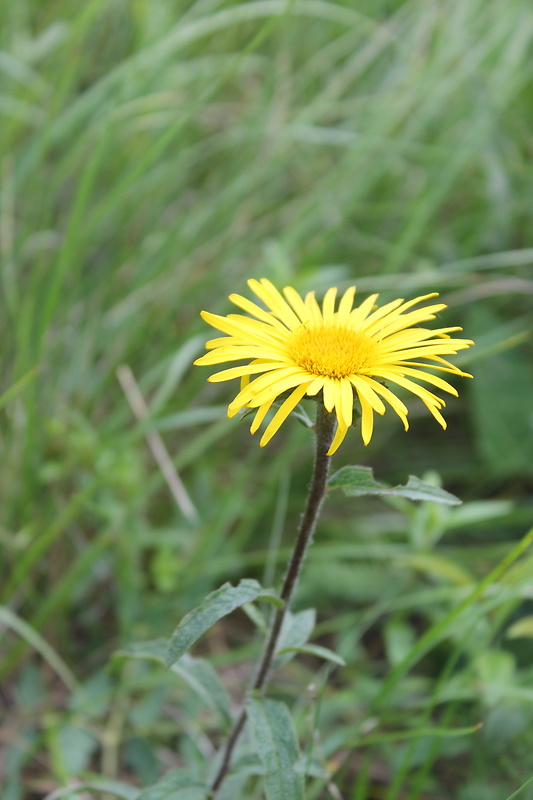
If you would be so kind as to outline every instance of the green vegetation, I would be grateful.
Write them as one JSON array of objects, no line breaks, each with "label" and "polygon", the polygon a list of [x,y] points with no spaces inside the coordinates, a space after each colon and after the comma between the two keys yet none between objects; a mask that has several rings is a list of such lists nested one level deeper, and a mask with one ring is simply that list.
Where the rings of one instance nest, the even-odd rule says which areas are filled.
[{"label": "green vegetation", "polygon": [[[225,419],[231,388],[205,383],[209,370],[190,366],[209,336],[199,310],[230,313],[229,292],[246,293],[246,278],[263,276],[301,291],[356,284],[361,296],[379,290],[382,301],[437,291],[449,306],[441,324],[461,325],[477,346],[453,360],[476,376],[448,401],[446,433],[412,397],[408,435],[392,411],[380,420],[368,449],[353,430],[335,457],[335,468],[361,463],[373,468],[376,481],[397,487],[416,474],[464,499],[460,507],[411,502],[403,497],[342,497],[327,502],[295,601],[295,627],[316,627],[307,652],[284,654],[267,706],[253,705],[254,731],[263,740],[282,700],[292,707],[308,800],[500,800],[533,798],[533,757],[533,553],[529,550],[533,477],[532,354],[533,231],[533,17],[530,0],[248,0],[5,0],[0,5],[0,253],[2,353],[0,413],[2,524],[0,528],[0,779],[3,800],[40,800],[59,787],[105,780],[110,793],[67,793],[62,797],[110,797],[117,785],[149,786],[171,769],[187,766],[199,781],[244,690],[261,638],[253,635],[269,606],[253,606],[220,620],[171,671],[163,671],[160,649],[125,659],[136,643],[170,637],[180,618],[225,583],[254,578],[266,587],[279,584],[309,483],[312,436],[292,418],[264,450],[243,421]],[[257,764],[246,762],[226,788],[226,800],[261,800]],[[159,432],[179,476],[171,491],[147,444]],[[133,374],[150,409],[146,420],[135,419]],[[347,665],[324,660],[319,647],[334,651]]]}]

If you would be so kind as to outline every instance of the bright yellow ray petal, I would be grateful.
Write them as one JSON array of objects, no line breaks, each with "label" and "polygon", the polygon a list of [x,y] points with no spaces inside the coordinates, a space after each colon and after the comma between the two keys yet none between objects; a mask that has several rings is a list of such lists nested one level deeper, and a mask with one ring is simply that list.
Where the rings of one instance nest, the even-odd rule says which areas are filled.
[{"label": "bright yellow ray petal", "polygon": [[214,374],[208,377],[208,382],[222,382],[246,375],[250,375],[284,368],[286,364],[282,362],[270,362],[272,363],[250,364],[243,366],[230,368]]},{"label": "bright yellow ray petal", "polygon": [[361,426],[361,432],[364,445],[368,445],[372,437],[374,420],[372,407],[362,395],[359,396],[362,411]]},{"label": "bright yellow ray petal", "polygon": [[350,380],[354,387],[356,388],[359,398],[363,397],[372,407],[375,411],[381,415],[385,413],[386,408],[371,386],[369,386],[362,376],[351,376]]},{"label": "bright yellow ray petal", "polygon": [[422,387],[410,380],[387,371],[383,370],[375,373],[376,374],[403,387],[422,399],[426,405],[444,406],[445,402],[440,398],[428,390]]},{"label": "bright yellow ray petal", "polygon": [[352,286],[347,289],[344,294],[339,304],[339,307],[337,313],[337,318],[339,322],[345,322],[351,312],[356,291],[356,287]]},{"label": "bright yellow ray petal", "polygon": [[265,403],[259,407],[252,423],[250,429],[251,434],[255,434],[259,428],[272,405],[273,401]]},{"label": "bright yellow ray petal", "polygon": [[352,424],[353,412],[353,392],[351,384],[348,379],[341,379],[340,384],[340,410],[337,404],[338,417],[340,412],[340,417],[342,420],[343,427],[348,427]]},{"label": "bright yellow ray petal", "polygon": [[371,311],[379,294],[373,294],[366,299],[362,304],[351,312],[348,318],[349,324],[354,329],[361,326],[363,322]]},{"label": "bright yellow ray petal", "polygon": [[[228,407],[228,411],[231,417],[249,403],[255,395],[260,395],[264,389],[268,389],[271,395],[276,396],[276,390],[277,384],[288,378],[292,380],[300,371],[292,367],[273,372],[274,374],[269,373],[253,380],[241,391],[237,395]],[[266,397],[265,402],[270,398]],[[255,405],[261,405],[260,402]]]},{"label": "bright yellow ray petal", "polygon": [[328,449],[327,455],[330,456],[334,454],[342,443],[347,433],[348,428],[340,425],[338,425],[331,445],[329,451]]},{"label": "bright yellow ray petal", "polygon": [[337,292],[337,287],[333,287],[328,289],[324,297],[322,307],[322,315],[325,322],[331,322],[333,319],[335,307],[335,300]]},{"label": "bright yellow ray petal", "polygon": [[379,330],[382,336],[388,336],[397,331],[403,330],[423,322],[435,319],[437,313],[446,308],[446,304],[436,304],[436,305],[416,310],[407,314],[402,314],[398,311],[392,313],[389,318],[383,320]]},{"label": "bright yellow ray petal", "polygon": [[365,321],[364,326],[365,333],[371,333],[374,329],[378,329],[383,322],[383,318],[392,316],[391,312],[397,309],[403,301],[403,299],[397,299],[399,300],[392,301],[373,312]]},{"label": "bright yellow ray petal", "polygon": [[329,378],[324,379],[323,392],[324,406],[328,412],[332,412],[335,406],[336,394],[336,380]]},{"label": "bright yellow ray petal", "polygon": [[367,383],[374,392],[381,395],[389,404],[401,420],[406,431],[409,427],[407,418],[408,410],[404,403],[389,389],[378,382],[367,376],[361,376],[361,380]]},{"label": "bright yellow ray petal", "polygon": [[399,311],[403,313],[410,308],[420,303],[432,298],[440,296],[438,292],[433,292],[435,293],[431,293],[421,296],[417,297],[405,302]]},{"label": "bright yellow ray petal", "polygon": [[391,364],[406,360],[413,358],[422,358],[439,353],[447,355],[455,354],[456,352],[469,346],[470,345],[458,345],[453,340],[449,343],[439,347],[438,343],[422,344],[419,347],[405,350],[395,350],[388,354],[381,356],[379,362],[376,358],[376,364],[388,363]]},{"label": "bright yellow ray petal", "polygon": [[402,367],[398,368],[390,368],[392,372],[397,372],[401,375],[408,375],[431,384],[455,396],[458,396],[458,392],[452,385],[440,378],[424,371],[420,369],[413,369],[406,367]]},{"label": "bright yellow ray petal", "polygon": [[286,378],[272,386],[264,389],[259,393],[254,394],[252,398],[248,401],[248,405],[254,408],[266,402],[272,398],[274,399],[289,390],[297,387],[304,383],[308,385],[310,381],[309,375],[301,372]]},{"label": "bright yellow ray petal", "polygon": [[289,356],[284,359],[284,353],[272,349],[253,347],[241,348],[236,348],[218,349],[207,353],[203,356],[195,360],[194,364],[200,366],[208,366],[230,361],[238,361],[246,359],[254,359],[262,357],[266,361],[282,361],[288,366],[295,366]]},{"label": "bright yellow ray petal", "polygon": [[253,279],[248,280],[248,284],[254,293],[270,308],[274,315],[284,323],[287,328],[291,330],[300,325],[300,321],[292,309],[280,293],[268,279],[263,278],[260,282]]},{"label": "bright yellow ray petal", "polygon": [[424,358],[431,362],[436,362],[427,365],[413,361],[398,361],[397,363],[401,365],[417,367],[426,366],[429,368],[434,369],[456,375],[461,377],[472,378],[474,377],[470,374],[463,371],[462,370],[446,360],[438,356],[432,355],[424,356]]},{"label": "bright yellow ray petal", "polygon": [[305,304],[309,314],[312,321],[319,323],[323,322],[321,313],[320,308],[316,300],[314,292],[307,292],[305,299]]},{"label": "bright yellow ray petal", "polygon": [[305,394],[307,388],[307,384],[303,384],[296,389],[282,404],[267,427],[260,441],[261,448],[266,445],[274,435],[285,420],[300,401]]},{"label": "bright yellow ray petal", "polygon": [[291,306],[302,322],[308,322],[311,318],[310,313],[302,298],[293,287],[287,286],[282,290]]},{"label": "bright yellow ray petal", "polygon": [[316,395],[319,391],[323,389],[324,383],[326,381],[326,377],[321,376],[314,379],[310,384],[307,389],[307,395],[312,396]]},{"label": "bright yellow ray petal", "polygon": [[241,315],[230,314],[225,317],[202,311],[200,316],[213,327],[225,333],[250,342],[259,342],[270,341],[278,344],[286,340],[275,327]]},{"label": "bright yellow ray petal", "polygon": [[266,322],[239,314],[231,313],[226,316],[226,319],[238,325],[241,332],[241,337],[244,332],[263,339],[279,342],[285,342],[288,334],[288,329],[280,323],[279,327],[276,326],[277,321],[273,315],[270,321]]},{"label": "bright yellow ray petal", "polygon": [[444,430],[448,427],[446,421],[438,409],[431,405],[426,404],[426,406],[430,412]]},{"label": "bright yellow ray petal", "polygon": [[286,333],[287,329],[280,321],[251,301],[237,294],[231,294],[229,297],[230,301],[243,310],[246,311],[256,317],[260,320],[276,328],[281,332]]}]

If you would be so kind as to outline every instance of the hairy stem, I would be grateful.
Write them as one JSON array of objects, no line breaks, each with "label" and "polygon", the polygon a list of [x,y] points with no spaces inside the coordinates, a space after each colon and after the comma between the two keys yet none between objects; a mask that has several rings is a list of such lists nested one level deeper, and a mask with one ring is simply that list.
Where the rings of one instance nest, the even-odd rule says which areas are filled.
[{"label": "hairy stem", "polygon": [[[264,692],[274,657],[281,628],[295,590],[306,553],[314,532],[324,498],[331,458],[327,454],[336,429],[335,414],[327,414],[323,406],[317,403],[317,412],[315,428],[316,438],[315,464],[305,510],[301,520],[295,545],[284,579],[281,595],[284,605],[274,612],[269,631],[262,654],[258,662],[250,691]],[[225,745],[221,764],[210,789],[210,797],[214,799],[230,767],[233,751],[246,723],[246,712],[243,707],[235,722]]]}]

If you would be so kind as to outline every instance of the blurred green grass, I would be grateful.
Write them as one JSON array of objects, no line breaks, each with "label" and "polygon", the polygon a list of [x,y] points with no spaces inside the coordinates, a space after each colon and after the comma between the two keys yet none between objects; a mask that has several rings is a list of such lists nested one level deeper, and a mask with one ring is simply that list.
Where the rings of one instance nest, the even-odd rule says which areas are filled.
[{"label": "blurred green grass", "polygon": [[[81,681],[101,692],[100,716],[75,705],[19,633],[5,632],[0,670],[6,682],[5,716],[16,736],[5,743],[7,800],[43,796],[47,788],[87,769],[151,780],[168,764],[168,742],[179,737],[178,758],[195,760],[208,746],[194,724],[199,708],[184,696],[178,722],[163,734],[168,687],[159,693],[144,672],[103,673],[110,654],[121,643],[168,634],[178,618],[220,582],[244,576],[277,576],[305,495],[310,441],[295,421],[263,452],[245,424],[224,419],[229,387],[205,384],[206,371],[189,367],[208,335],[198,315],[202,308],[226,314],[229,292],[244,292],[247,277],[267,277],[300,290],[356,283],[361,294],[379,289],[383,300],[438,290],[450,305],[445,324],[461,324],[478,345],[459,362],[476,375],[448,405],[446,434],[412,402],[410,434],[386,416],[365,452],[354,431],[335,463],[366,462],[392,482],[435,469],[448,487],[470,503],[447,515],[424,506],[416,511],[375,502],[328,505],[298,602],[317,606],[326,644],[338,646],[349,664],[320,699],[325,758],[333,758],[347,744],[342,731],[359,724],[369,697],[406,647],[464,596],[465,586],[486,575],[530,525],[533,452],[531,341],[533,274],[532,52],[533,16],[528,0],[471,0],[388,2],[160,0],[93,0],[82,7],[68,0],[7,0],[0,8],[0,83],[2,390],[8,392],[1,420],[3,523],[0,530],[2,602],[43,636]],[[505,798],[531,775],[530,641],[505,638],[508,626],[531,612],[527,587],[533,569],[527,559],[521,575],[501,589],[501,605],[486,598],[471,611],[468,642],[461,626],[403,681],[381,711],[383,726],[412,725],[443,695],[449,725],[487,723],[476,738],[375,745],[368,762],[349,756],[340,769],[338,783],[348,798]],[[232,686],[243,686],[237,665],[250,655],[250,627],[238,621],[204,643]],[[146,430],[160,431],[202,521],[193,523],[176,505],[144,442]],[[135,423],[116,375],[121,364],[131,367],[151,408],[148,422]],[[80,767],[62,756],[60,743],[73,725],[95,739]],[[315,662],[292,663],[286,690],[292,696],[315,675]],[[311,699],[299,697],[302,730]],[[110,725],[118,725],[113,746],[104,736]],[[326,796],[318,780],[314,796]]]}]

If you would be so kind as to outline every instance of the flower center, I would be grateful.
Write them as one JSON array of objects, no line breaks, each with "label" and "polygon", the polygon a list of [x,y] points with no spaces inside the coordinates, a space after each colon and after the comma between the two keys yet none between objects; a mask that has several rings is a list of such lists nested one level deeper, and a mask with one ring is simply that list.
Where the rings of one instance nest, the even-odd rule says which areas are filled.
[{"label": "flower center", "polygon": [[375,352],[375,342],[364,333],[334,323],[326,324],[318,324],[308,323],[294,331],[289,338],[289,351],[296,364],[310,373],[319,376],[325,376],[333,378],[343,378],[356,373],[367,366]]}]

